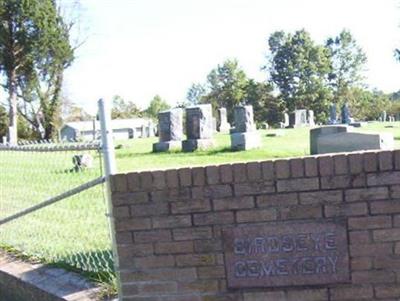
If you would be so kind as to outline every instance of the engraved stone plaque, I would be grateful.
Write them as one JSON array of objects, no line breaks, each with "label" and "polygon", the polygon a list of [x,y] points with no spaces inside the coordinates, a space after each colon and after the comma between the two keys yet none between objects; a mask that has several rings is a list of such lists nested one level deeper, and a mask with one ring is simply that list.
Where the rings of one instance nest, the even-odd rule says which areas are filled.
[{"label": "engraved stone plaque", "polygon": [[347,236],[345,224],[336,222],[312,222],[310,223],[286,223],[270,225],[247,226],[225,229],[223,233],[225,261],[228,283],[228,288],[273,287],[329,284],[334,283],[343,283],[349,281],[349,265]]}]

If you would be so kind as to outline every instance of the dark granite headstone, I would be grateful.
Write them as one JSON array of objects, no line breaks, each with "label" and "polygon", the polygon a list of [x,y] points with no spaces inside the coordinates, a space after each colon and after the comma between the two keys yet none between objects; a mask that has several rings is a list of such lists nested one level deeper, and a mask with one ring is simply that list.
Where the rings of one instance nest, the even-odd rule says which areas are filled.
[{"label": "dark granite headstone", "polygon": [[159,123],[158,127],[159,135],[159,142],[153,144],[153,152],[157,152],[166,151],[174,149],[177,149],[181,147],[181,141],[183,137],[183,113],[181,108],[177,108],[166,111],[158,113],[158,119]]},{"label": "dark granite headstone", "polygon": [[341,115],[342,121],[341,119],[342,124],[347,124],[351,123],[351,119],[349,108],[347,103],[346,103],[342,106],[341,111]]}]

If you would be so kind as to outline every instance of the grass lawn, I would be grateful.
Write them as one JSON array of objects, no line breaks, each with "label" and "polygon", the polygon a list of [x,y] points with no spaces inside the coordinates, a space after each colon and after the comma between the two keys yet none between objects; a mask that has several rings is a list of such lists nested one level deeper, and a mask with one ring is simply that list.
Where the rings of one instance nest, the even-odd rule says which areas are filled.
[{"label": "grass lawn", "polygon": [[[191,153],[176,152],[158,153],[152,153],[152,144],[158,141],[157,137],[116,142],[116,145],[120,144],[124,147],[116,151],[117,163],[118,172],[126,172],[140,170],[151,170],[203,165],[227,163],[231,162],[264,160],[273,158],[294,157],[309,155],[309,128],[297,128],[299,129],[267,130],[260,130],[259,132],[262,138],[262,146],[258,149],[246,151],[230,151],[230,134],[215,134],[215,140],[216,144],[215,148],[205,151],[198,151]],[[388,123],[376,123],[368,123],[365,127],[356,129],[356,131],[365,132],[386,132],[393,133],[395,139],[396,147],[400,149],[400,122]],[[283,131],[284,136],[278,137],[266,137],[267,133],[275,132],[276,131]],[[392,128],[385,128],[385,126],[395,126]]]},{"label": "grass lawn", "polygon": [[[98,186],[34,213],[4,225],[0,225],[0,247],[7,249],[13,248],[17,252],[32,259],[37,258],[45,262],[72,267],[89,273],[96,278],[109,283],[112,281],[112,268],[111,249],[106,214],[106,206],[102,188]],[[72,156],[82,152],[60,152],[48,153],[0,151],[0,218],[7,216],[100,176],[101,172],[100,156],[93,151],[95,165],[93,169],[78,173],[68,171],[72,168]],[[123,148],[116,150],[118,172],[127,172],[137,170],[150,170],[225,163],[230,162],[264,160],[270,158],[293,157],[309,155],[309,128],[283,129],[284,137],[267,137],[266,134],[277,130],[259,130],[262,140],[262,147],[254,150],[235,152],[230,150],[230,135],[217,134],[215,138],[216,144],[215,148],[207,151],[198,151],[191,153],[174,152],[162,153],[152,153],[152,145],[158,138],[137,139],[128,141],[117,141],[115,145],[122,144]],[[397,147],[400,147],[400,122],[391,124],[387,123],[373,123],[357,130],[371,132],[390,132],[394,134]],[[389,129],[384,126],[395,126]]]}]

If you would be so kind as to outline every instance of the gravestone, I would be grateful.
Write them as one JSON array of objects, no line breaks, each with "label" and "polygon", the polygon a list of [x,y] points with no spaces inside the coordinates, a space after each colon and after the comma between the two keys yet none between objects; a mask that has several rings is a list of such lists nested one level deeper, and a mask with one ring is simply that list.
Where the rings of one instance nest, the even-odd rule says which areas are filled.
[{"label": "gravestone", "polygon": [[386,122],[387,120],[387,115],[386,111],[383,111],[381,114],[381,120],[382,122]]},{"label": "gravestone", "polygon": [[282,122],[280,122],[280,128],[285,128],[289,127],[290,124],[289,119],[289,114],[285,113],[284,114],[284,121]]},{"label": "gravestone", "polygon": [[301,110],[296,110],[292,113],[289,116],[289,127],[295,128],[300,127],[304,127],[309,125],[308,122],[308,114],[307,110],[303,109],[299,109]]},{"label": "gravestone", "polygon": [[153,152],[162,152],[181,148],[181,141],[183,137],[183,112],[181,108],[177,108],[166,111],[158,113],[158,120],[159,124],[158,126],[159,142],[153,144]]},{"label": "gravestone", "polygon": [[230,136],[231,140],[231,150],[246,150],[256,148],[260,146],[261,142],[259,134],[257,133],[253,115],[253,108],[250,104],[245,106],[238,106],[234,108],[234,115],[235,127]]},{"label": "gravestone", "polygon": [[347,103],[346,103],[342,106],[341,111],[341,123],[343,124],[347,124],[351,123],[351,118],[349,108]]},{"label": "gravestone", "polygon": [[347,152],[365,150],[389,150],[394,148],[394,139],[392,133],[362,133],[353,131],[353,127],[345,126],[325,126],[310,130],[310,154],[319,154],[341,152]]},{"label": "gravestone", "polygon": [[309,126],[315,126],[315,124],[314,111],[312,110],[308,110],[307,113],[307,122]]},{"label": "gravestone", "polygon": [[227,120],[227,112],[226,108],[219,108],[218,111],[218,126],[217,128],[220,133],[229,133],[231,127]]},{"label": "gravestone", "polygon": [[330,105],[329,114],[329,119],[328,124],[336,124],[337,122],[337,115],[336,104],[332,104]]},{"label": "gravestone", "polygon": [[213,128],[212,109],[211,104],[204,104],[192,107],[186,108],[186,130],[187,140],[182,141],[182,149],[186,152],[190,152],[199,149],[207,149],[214,146],[213,135]]},{"label": "gravestone", "polygon": [[74,155],[72,159],[73,164],[74,166],[72,171],[78,172],[87,169],[93,168],[93,157],[89,154],[83,154],[81,155]]}]

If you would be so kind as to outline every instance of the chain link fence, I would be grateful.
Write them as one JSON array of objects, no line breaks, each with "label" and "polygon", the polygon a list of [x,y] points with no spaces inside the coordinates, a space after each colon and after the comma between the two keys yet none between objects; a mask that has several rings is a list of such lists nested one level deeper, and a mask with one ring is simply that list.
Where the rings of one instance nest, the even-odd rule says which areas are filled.
[{"label": "chain link fence", "polygon": [[[99,150],[99,143],[86,144],[78,143],[66,143],[62,144],[48,143],[14,146],[16,147],[0,146],[0,248],[32,260],[37,260],[84,272],[93,279],[107,283],[114,281],[113,260],[108,220],[106,216],[107,208],[103,185],[96,185],[79,193],[57,202],[53,198],[87,183],[100,183],[103,179],[103,171],[101,154]],[[13,220],[15,215],[30,208],[39,207],[45,201],[55,203]],[[11,221],[1,225],[1,221],[10,217]]]}]

